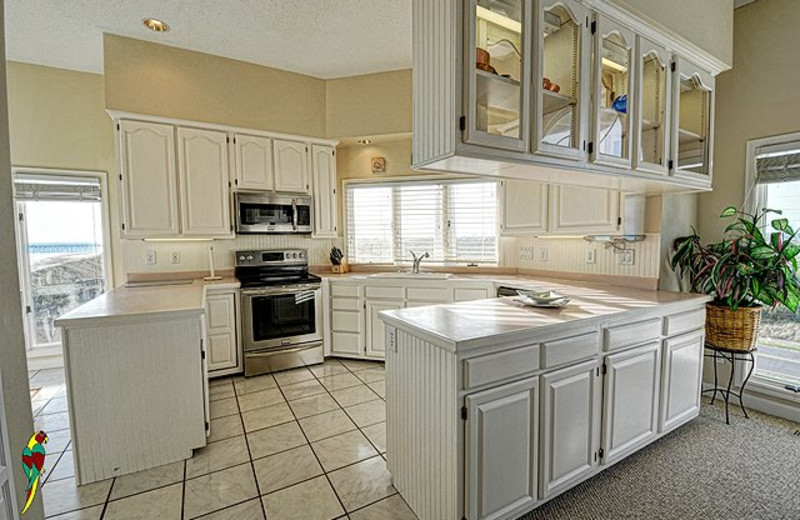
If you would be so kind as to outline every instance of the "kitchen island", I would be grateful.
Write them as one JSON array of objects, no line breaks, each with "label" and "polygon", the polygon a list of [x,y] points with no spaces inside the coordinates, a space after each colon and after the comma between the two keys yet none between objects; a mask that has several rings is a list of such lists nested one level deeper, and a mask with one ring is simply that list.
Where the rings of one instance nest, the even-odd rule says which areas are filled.
[{"label": "kitchen island", "polygon": [[573,298],[561,309],[530,308],[511,297],[381,312],[386,328],[387,417],[387,462],[394,484],[421,520],[513,519],[564,492],[699,415],[706,296],[640,290],[606,286],[588,286],[535,283],[539,289],[554,289]]},{"label": "kitchen island", "polygon": [[208,404],[205,317],[207,288],[238,287],[236,280],[227,280],[210,286],[197,281],[181,285],[121,287],[104,294],[59,318],[55,323],[62,328],[62,340],[77,484],[85,484],[190,458],[194,449],[205,446],[208,427]]}]

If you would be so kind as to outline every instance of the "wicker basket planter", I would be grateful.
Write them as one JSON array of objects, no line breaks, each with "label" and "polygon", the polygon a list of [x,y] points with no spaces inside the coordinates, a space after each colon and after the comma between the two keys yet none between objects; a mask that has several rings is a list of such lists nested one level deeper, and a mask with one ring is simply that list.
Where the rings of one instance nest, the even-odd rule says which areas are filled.
[{"label": "wicker basket planter", "polygon": [[760,322],[762,307],[740,307],[734,311],[730,307],[717,305],[709,303],[706,307],[706,341],[715,346],[732,350],[749,351],[755,348],[757,343],[757,334]]}]

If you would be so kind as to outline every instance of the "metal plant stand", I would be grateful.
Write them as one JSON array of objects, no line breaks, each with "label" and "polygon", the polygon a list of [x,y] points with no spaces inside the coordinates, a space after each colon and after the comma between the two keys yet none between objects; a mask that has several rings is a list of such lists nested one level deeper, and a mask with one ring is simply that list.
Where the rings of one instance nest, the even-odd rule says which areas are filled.
[{"label": "metal plant stand", "polygon": [[[706,343],[704,348],[713,352],[709,354],[704,354],[704,357],[713,358],[714,383],[714,387],[703,391],[703,393],[712,392],[712,398],[711,403],[713,405],[718,391],[720,393],[725,402],[725,408],[726,424],[730,424],[729,419],[729,400],[731,396],[738,398],[740,407],[744,413],[745,417],[749,419],[747,412],[743,404],[742,397],[746,386],[751,377],[755,367],[755,348],[749,351],[732,350]],[[743,361],[750,364],[747,374],[737,393],[731,391],[732,383],[735,376],[736,361]],[[730,376],[728,380],[727,387],[721,389],[718,385],[718,374],[717,361],[720,357],[731,364]]]}]

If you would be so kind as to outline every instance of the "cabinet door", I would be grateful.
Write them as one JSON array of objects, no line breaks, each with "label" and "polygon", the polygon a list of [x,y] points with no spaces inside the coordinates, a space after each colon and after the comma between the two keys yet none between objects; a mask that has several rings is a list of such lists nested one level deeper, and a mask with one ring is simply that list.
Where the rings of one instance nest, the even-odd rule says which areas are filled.
[{"label": "cabinet door", "polygon": [[670,126],[671,101],[670,70],[671,54],[664,49],[641,37],[637,37],[637,62],[638,86],[635,98],[635,120],[633,169],[641,171],[666,175],[668,171]]},{"label": "cabinet door", "polygon": [[569,488],[592,472],[597,463],[599,443],[600,399],[601,390],[599,382],[597,362],[593,361],[544,375],[541,380],[542,402],[542,423],[540,489],[540,498],[547,498],[565,489]]},{"label": "cabinet door", "polygon": [[122,198],[124,207],[123,226],[123,237],[130,238],[165,237],[178,236],[180,232],[176,168],[175,163],[175,146],[174,127],[170,125],[122,120],[119,124]]},{"label": "cabinet door", "polygon": [[465,142],[522,152],[527,150],[529,141],[530,71],[529,55],[532,0],[506,0],[498,8],[497,3],[490,0],[472,0],[468,2],[467,17],[467,37],[469,42],[466,46],[465,83],[467,110],[467,123],[463,129]]},{"label": "cabinet door", "polygon": [[672,130],[671,173],[674,175],[711,182],[714,117],[714,77],[685,60],[675,57],[672,88]]},{"label": "cabinet door", "polygon": [[703,332],[696,332],[665,341],[662,378],[660,432],[665,433],[683,424],[699,414],[702,379],[703,350],[705,338]]},{"label": "cabinet door", "polygon": [[239,368],[238,340],[236,334],[236,294],[233,292],[220,294],[209,294],[206,299],[206,315],[207,333],[209,345],[207,351],[209,373],[213,376],[220,375],[219,371]]},{"label": "cabinet door", "polygon": [[632,121],[631,114],[633,110],[635,66],[638,61],[634,59],[635,45],[635,34],[630,30],[599,14],[596,17],[596,28],[594,36],[594,47],[598,50],[594,54],[593,72],[595,79],[593,131],[589,147],[591,160],[596,163],[614,166],[629,170],[632,164],[631,153],[633,144]]},{"label": "cabinet door", "polygon": [[661,349],[660,342],[655,342],[648,345],[606,357],[605,364],[603,430],[602,440],[603,452],[603,463],[608,464],[626,456],[651,440],[657,435],[661,365]]},{"label": "cabinet door", "polygon": [[527,508],[537,500],[538,409],[538,378],[531,378],[465,397],[468,411],[466,425],[466,447],[467,455],[465,463],[466,503],[467,518],[476,520],[503,518]]},{"label": "cabinet door", "polygon": [[534,134],[533,152],[571,159],[581,160],[585,157],[590,113],[588,109],[591,79],[590,74],[591,43],[589,27],[589,10],[575,0],[536,0],[534,49],[540,49],[536,56],[535,74],[533,78]]},{"label": "cabinet door", "polygon": [[500,229],[502,235],[529,234],[529,233],[546,232],[548,227],[548,185],[535,182],[515,180],[505,180],[500,182],[500,209],[501,215]]},{"label": "cabinet door", "polygon": [[274,140],[275,190],[280,192],[301,193],[308,193],[310,188],[308,178],[308,148],[306,144],[301,142],[278,140]]},{"label": "cabinet door", "polygon": [[367,324],[366,345],[366,356],[384,359],[386,347],[385,342],[386,336],[384,323],[379,319],[379,312],[386,310],[395,310],[403,308],[403,303],[398,301],[366,301],[366,320]]},{"label": "cabinet door", "polygon": [[312,145],[312,177],[314,212],[314,237],[331,238],[337,236],[337,207],[336,190],[337,182],[335,148],[327,146]]},{"label": "cabinet door", "polygon": [[272,140],[265,137],[253,136],[242,134],[236,134],[234,138],[234,144],[236,159],[236,185],[238,189],[269,191],[273,190],[274,184]]},{"label": "cabinet door", "polygon": [[364,305],[362,300],[346,298],[332,298],[331,303],[331,353],[352,356],[363,356],[365,352],[365,340]]},{"label": "cabinet door", "polygon": [[620,198],[619,192],[604,189],[570,186],[550,186],[551,200],[551,231],[556,234],[616,233],[619,228]]},{"label": "cabinet door", "polygon": [[178,127],[179,170],[181,201],[181,218],[183,235],[200,236],[232,236],[230,208],[228,148],[227,143],[227,136],[225,132]]}]

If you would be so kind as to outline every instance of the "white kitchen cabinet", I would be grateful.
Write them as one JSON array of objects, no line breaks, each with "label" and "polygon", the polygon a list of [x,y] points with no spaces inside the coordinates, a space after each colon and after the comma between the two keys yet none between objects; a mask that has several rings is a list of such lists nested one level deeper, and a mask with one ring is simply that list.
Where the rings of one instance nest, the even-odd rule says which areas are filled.
[{"label": "white kitchen cabinet", "polygon": [[403,308],[403,301],[379,300],[367,300],[366,305],[367,331],[366,338],[367,339],[365,353],[367,357],[384,359],[386,349],[385,326],[383,322],[379,317],[379,312],[387,310],[397,310]]},{"label": "white kitchen cabinet", "polygon": [[330,292],[331,296],[330,305],[330,350],[332,355],[340,355],[350,357],[360,357],[364,355],[365,345],[365,333],[364,301],[360,298],[361,290],[358,286],[344,284],[330,283]]},{"label": "white kitchen cabinet", "polygon": [[178,206],[178,192],[175,157],[175,130],[172,125],[124,120],[118,123],[120,147],[119,151],[120,159],[123,214],[122,231],[123,238],[168,237],[177,237],[180,233],[180,224]]},{"label": "white kitchen cabinet", "polygon": [[310,189],[308,170],[308,144],[301,142],[275,139],[273,143],[274,151],[274,162],[275,190],[279,192],[300,193],[309,193]]},{"label": "white kitchen cabinet", "polygon": [[238,372],[242,369],[242,357],[239,346],[239,341],[237,335],[237,294],[236,290],[226,291],[218,291],[208,290],[206,301],[206,334],[208,342],[207,349],[207,357],[209,377],[215,377]]},{"label": "white kitchen cabinet", "polygon": [[662,376],[660,421],[659,428],[661,433],[665,433],[674,429],[695,417],[699,414],[702,379],[703,352],[705,337],[701,330],[664,341],[663,368]]},{"label": "white kitchen cabinet", "polygon": [[673,57],[666,49],[642,37],[637,37],[637,65],[639,72],[639,80],[635,98],[635,122],[633,168],[638,171],[666,175],[669,169],[669,151],[671,100],[670,63]]},{"label": "white kitchen cabinet", "polygon": [[710,183],[712,172],[713,129],[715,97],[715,81],[714,77],[686,60],[676,57],[673,62],[672,91],[672,145],[670,166],[672,175]]},{"label": "white kitchen cabinet", "polygon": [[598,463],[601,392],[597,361],[591,361],[543,375],[541,379],[542,402],[541,419],[542,423],[540,487],[540,498],[547,498],[570,487],[593,472]]},{"label": "white kitchen cabinet", "polygon": [[549,211],[549,193],[547,184],[528,181],[510,180],[502,180],[500,184],[500,234],[508,236],[537,233],[546,233],[548,229]]},{"label": "white kitchen cabinet", "polygon": [[530,507],[537,500],[538,422],[539,412],[538,377],[534,377],[465,397],[467,415],[465,431],[466,465],[467,519],[484,520],[499,518]]},{"label": "white kitchen cabinet", "polygon": [[312,158],[312,181],[314,212],[314,226],[313,237],[322,238],[335,238],[338,234],[338,227],[337,223],[338,217],[336,192],[337,182],[337,176],[335,148],[330,146],[313,145],[311,150]]},{"label": "white kitchen cabinet", "polygon": [[233,237],[233,230],[230,213],[228,139],[226,132],[201,129],[178,127],[178,165],[180,186],[182,235],[186,236]]},{"label": "white kitchen cabinet", "polygon": [[604,464],[612,463],[626,456],[649,442],[657,436],[658,428],[661,365],[661,343],[657,341],[631,350],[608,356],[604,363],[605,377],[602,444],[603,451],[602,460]]},{"label": "white kitchen cabinet", "polygon": [[550,231],[555,235],[600,233],[611,234],[615,233],[619,230],[620,222],[620,195],[619,191],[573,186],[550,186]]},{"label": "white kitchen cabinet", "polygon": [[237,189],[242,190],[272,191],[274,187],[273,154],[272,139],[265,137],[237,133],[234,137],[235,163],[235,183]]}]

